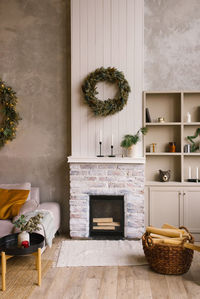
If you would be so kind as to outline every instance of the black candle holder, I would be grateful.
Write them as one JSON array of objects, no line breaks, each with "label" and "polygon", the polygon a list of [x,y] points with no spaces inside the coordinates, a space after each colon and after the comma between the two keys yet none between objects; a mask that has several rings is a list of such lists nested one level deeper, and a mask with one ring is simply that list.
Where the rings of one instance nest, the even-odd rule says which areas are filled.
[{"label": "black candle holder", "polygon": [[100,140],[99,144],[100,148],[100,154],[96,156],[99,157],[103,157],[105,156],[101,154],[101,148],[102,142]]},{"label": "black candle holder", "polygon": [[113,155],[113,145],[111,145],[111,155],[107,156],[110,157],[115,157],[115,155]]},{"label": "black candle holder", "polygon": [[186,181],[191,182],[196,182],[196,183],[200,182],[200,179],[189,179]]}]

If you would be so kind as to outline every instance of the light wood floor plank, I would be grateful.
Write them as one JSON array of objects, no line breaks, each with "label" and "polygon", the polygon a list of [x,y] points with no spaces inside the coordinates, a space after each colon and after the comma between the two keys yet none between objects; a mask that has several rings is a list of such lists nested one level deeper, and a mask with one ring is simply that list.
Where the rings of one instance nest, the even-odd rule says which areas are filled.
[{"label": "light wood floor plank", "polygon": [[64,294],[70,292],[70,287],[73,286],[73,281],[74,269],[66,268],[56,268],[58,269],[53,279],[50,284],[46,294],[46,299],[54,299],[52,298],[60,299],[64,298]]},{"label": "light wood floor plank", "polygon": [[188,299],[187,292],[183,283],[182,276],[168,275],[166,275],[166,279],[168,286],[169,291],[169,295],[170,299]]},{"label": "light wood floor plank", "polygon": [[188,281],[184,279],[183,282],[185,288],[187,293],[188,298],[195,299],[199,299],[200,297],[200,284],[193,281]]},{"label": "light wood floor plank", "polygon": [[118,274],[117,293],[117,299],[134,299],[134,279],[132,273],[132,267],[118,267]]},{"label": "light wood floor plank", "polygon": [[189,271],[182,276],[184,286],[186,290],[189,299],[190,298],[195,299],[199,299],[200,297],[200,254],[196,252],[194,254],[194,260]]},{"label": "light wood floor plank", "polygon": [[85,299],[98,298],[99,296],[100,288],[103,272],[103,267],[89,267],[88,270],[87,276],[85,281],[85,285],[83,289],[83,292],[81,296],[81,299]]},{"label": "light wood floor plank", "polygon": [[132,273],[134,280],[149,280],[149,266],[147,265],[143,265],[145,266],[132,266]]},{"label": "light wood floor plank", "polygon": [[149,273],[150,284],[151,288],[152,296],[153,299],[160,299],[160,298],[164,299],[168,299],[169,297],[169,291],[168,286],[165,275],[155,273],[150,270]]},{"label": "light wood floor plank", "polygon": [[98,299],[116,299],[117,297],[117,281],[118,271],[118,267],[103,267],[103,273],[101,281],[99,295]]},{"label": "light wood floor plank", "polygon": [[[65,296],[67,295],[67,299],[80,299],[83,291],[87,274],[88,268],[86,267],[75,267],[71,268],[68,268],[67,274],[66,272],[66,268],[60,268],[60,273],[58,273],[58,277],[57,278],[58,280],[62,277],[63,288],[60,294],[64,297],[59,297],[62,298],[66,298]],[[52,299],[57,298],[54,294],[54,297],[52,296],[47,297],[47,299]]]},{"label": "light wood floor plank", "polygon": [[34,291],[30,297],[30,299],[41,298],[45,298],[47,296],[49,289],[53,282],[55,277],[56,277],[56,273],[58,272],[58,268],[51,268],[51,269],[46,275],[44,279],[42,279],[42,283],[40,287],[36,287]]},{"label": "light wood floor plank", "polygon": [[152,295],[150,281],[146,280],[135,280],[134,285],[134,298],[141,299],[151,299],[153,298]]}]

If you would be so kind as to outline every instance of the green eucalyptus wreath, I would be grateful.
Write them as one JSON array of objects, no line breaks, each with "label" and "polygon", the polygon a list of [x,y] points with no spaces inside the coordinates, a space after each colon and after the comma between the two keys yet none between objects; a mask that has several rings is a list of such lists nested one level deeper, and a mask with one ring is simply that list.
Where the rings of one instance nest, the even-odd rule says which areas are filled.
[{"label": "green eucalyptus wreath", "polygon": [[[84,94],[85,100],[94,113],[95,115],[104,116],[111,115],[122,110],[124,106],[127,102],[129,93],[131,90],[127,80],[125,78],[123,73],[114,68],[109,67],[105,69],[102,67],[97,69],[93,72],[88,75],[85,80],[82,86],[82,90]],[[98,94],[96,86],[98,82],[103,82],[101,81],[106,81],[110,83],[116,83],[119,89],[118,95],[112,99],[108,99],[104,101],[99,100],[96,96]]]},{"label": "green eucalyptus wreath", "polygon": [[8,142],[13,140],[16,136],[16,128],[20,119],[21,119],[19,115],[16,111],[16,107],[17,99],[16,94],[12,89],[11,87],[5,85],[1,78],[0,81],[0,111],[3,116],[0,125],[0,147],[2,147]]}]

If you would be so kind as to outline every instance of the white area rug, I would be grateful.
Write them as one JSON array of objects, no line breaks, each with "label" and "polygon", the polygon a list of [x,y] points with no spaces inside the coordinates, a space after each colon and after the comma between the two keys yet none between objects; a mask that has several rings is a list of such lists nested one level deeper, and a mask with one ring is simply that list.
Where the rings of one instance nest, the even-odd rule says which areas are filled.
[{"label": "white area rug", "polygon": [[147,262],[144,255],[141,241],[137,241],[121,240],[117,241],[105,240],[67,240],[62,242],[60,252],[57,264],[57,267],[67,267],[90,266],[117,266],[136,265],[140,265],[147,264]]}]

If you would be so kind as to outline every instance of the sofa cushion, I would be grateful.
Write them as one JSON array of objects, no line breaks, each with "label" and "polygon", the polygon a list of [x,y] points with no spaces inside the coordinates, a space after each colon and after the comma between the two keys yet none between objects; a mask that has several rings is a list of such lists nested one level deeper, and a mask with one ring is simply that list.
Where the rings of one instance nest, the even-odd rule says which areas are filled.
[{"label": "sofa cushion", "polygon": [[21,217],[19,216],[30,212],[32,212],[37,209],[38,205],[36,201],[32,200],[28,200],[30,201],[26,201],[21,208],[17,216],[15,216],[12,220],[13,223],[19,219],[17,218]]},{"label": "sofa cushion", "polygon": [[9,220],[0,220],[0,238],[6,235],[13,233],[13,225],[11,221]]},{"label": "sofa cushion", "polygon": [[[0,188],[4,189],[8,189],[23,190],[28,190],[30,191],[31,189],[31,183],[27,182],[19,184],[0,184]],[[27,200],[27,201],[30,200],[30,196],[31,196],[29,192],[29,194]]]},{"label": "sofa cushion", "polygon": [[39,189],[38,187],[31,187],[30,198],[30,200],[35,201],[37,204],[38,206],[40,202]]},{"label": "sofa cushion", "polygon": [[39,188],[37,187],[31,187],[31,196],[30,200],[25,202],[24,204],[21,208],[17,216],[14,217],[12,221],[13,223],[18,219],[20,215],[28,213],[33,211],[36,210],[39,205],[40,201],[39,196]]},{"label": "sofa cushion", "polygon": [[28,190],[19,190],[9,189],[11,190],[5,189],[0,189],[0,219],[3,220],[8,219],[12,219],[13,217],[18,215],[21,208],[27,199],[28,195],[31,192]]}]

